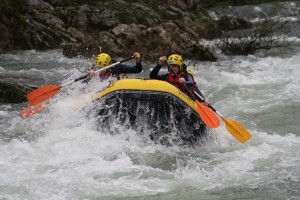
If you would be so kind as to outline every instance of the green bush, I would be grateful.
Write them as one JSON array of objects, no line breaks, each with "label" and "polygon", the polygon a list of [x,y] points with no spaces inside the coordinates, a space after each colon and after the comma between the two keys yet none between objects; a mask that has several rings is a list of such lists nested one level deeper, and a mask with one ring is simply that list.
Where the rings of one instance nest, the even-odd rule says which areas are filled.
[{"label": "green bush", "polygon": [[24,29],[27,25],[26,20],[25,22],[24,16],[28,9],[28,5],[27,5],[26,1],[20,0],[2,0],[2,1],[0,4],[0,16],[5,16],[9,21],[7,25],[12,29],[15,31],[20,31]]}]

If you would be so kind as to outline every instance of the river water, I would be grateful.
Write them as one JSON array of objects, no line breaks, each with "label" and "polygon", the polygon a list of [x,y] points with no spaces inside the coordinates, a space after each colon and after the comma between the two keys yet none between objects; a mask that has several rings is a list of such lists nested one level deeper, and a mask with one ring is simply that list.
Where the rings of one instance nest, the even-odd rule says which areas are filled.
[{"label": "river water", "polygon": [[[136,132],[114,123],[113,127],[122,130],[121,134],[113,136],[97,130],[95,122],[87,116],[88,110],[93,108],[93,104],[89,103],[86,109],[78,109],[88,94],[92,94],[105,88],[107,84],[94,79],[88,85],[77,82],[65,87],[53,98],[48,109],[25,120],[19,119],[19,113],[29,104],[0,104],[0,199],[135,199],[279,199],[300,199],[300,78],[300,49],[296,48],[292,51],[286,52],[229,57],[218,53],[219,62],[189,62],[197,82],[203,93],[215,108],[227,118],[239,122],[252,134],[252,138],[245,144],[238,143],[226,130],[224,122],[222,122],[221,127],[211,131],[216,139],[194,147],[166,146],[154,143],[149,139],[141,136]],[[84,75],[91,64],[93,60],[79,58],[71,59],[65,58],[60,50],[49,51],[19,51],[0,54],[0,80],[9,80],[37,86],[52,84],[59,85]],[[147,77],[154,64],[144,63],[144,71],[140,76]]]},{"label": "river water", "polygon": [[[242,199],[300,199],[299,185],[300,181],[300,111],[300,80],[300,49],[287,56],[264,56],[224,57],[218,62],[190,63],[199,86],[215,108],[227,118],[235,120],[244,125],[253,137],[245,144],[238,143],[226,130],[224,123],[217,130],[211,131],[218,139],[193,147],[166,146],[152,143],[149,139],[142,138],[134,131],[124,129],[120,135],[113,136],[96,130],[94,120],[88,120],[85,111],[74,109],[74,105],[88,93],[103,89],[106,85],[96,80],[88,85],[76,82],[62,89],[51,101],[50,108],[23,121],[19,117],[19,112],[29,104],[0,104],[0,199]],[[2,54],[0,68],[1,80],[13,80],[39,86],[49,84],[59,85],[85,74],[93,61],[84,59],[66,59],[60,50],[44,51],[21,51]],[[143,77],[149,73],[150,64],[145,63]]]}]

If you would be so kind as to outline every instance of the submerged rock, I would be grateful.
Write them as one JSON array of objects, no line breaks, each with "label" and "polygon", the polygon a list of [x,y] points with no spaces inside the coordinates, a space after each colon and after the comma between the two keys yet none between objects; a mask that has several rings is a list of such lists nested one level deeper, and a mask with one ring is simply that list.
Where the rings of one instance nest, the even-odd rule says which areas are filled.
[{"label": "submerged rock", "polygon": [[36,88],[29,86],[25,85],[21,85],[17,83],[0,81],[0,92],[1,90],[0,97],[0,103],[19,103],[26,102],[27,100],[26,96],[28,92],[29,92]]}]

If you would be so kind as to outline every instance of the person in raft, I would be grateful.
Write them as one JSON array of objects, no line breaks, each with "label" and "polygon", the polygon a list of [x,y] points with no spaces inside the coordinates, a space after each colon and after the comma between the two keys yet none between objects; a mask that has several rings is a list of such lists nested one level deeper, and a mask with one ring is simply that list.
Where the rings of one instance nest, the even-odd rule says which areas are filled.
[{"label": "person in raft", "polygon": [[[195,97],[198,101],[203,102],[207,107],[209,103],[209,101],[207,100],[205,100],[204,96],[200,90],[199,89],[194,79],[193,71],[189,68],[188,69],[185,65],[185,69],[186,73],[188,73],[192,78],[194,82],[194,87],[193,85],[191,89],[192,91],[195,95]],[[196,93],[202,97],[202,99],[195,94]]]},{"label": "person in raft", "polygon": [[[118,80],[121,78],[126,78],[126,73],[140,73],[142,70],[141,58],[140,53],[134,51],[133,56],[133,57],[136,61],[136,65],[132,66],[123,64],[119,64],[99,73],[99,76],[101,81],[106,80],[111,77],[117,78]],[[96,66],[95,66],[91,69],[88,71],[89,77],[90,78],[94,77],[96,73],[94,72],[97,70],[103,68],[112,64],[112,60],[110,56],[106,53],[102,53],[97,56],[95,60]]]},{"label": "person in raft", "polygon": [[[176,54],[173,54],[168,57],[168,59],[164,56],[160,57],[157,66],[151,71],[150,75],[150,79],[154,79],[166,81],[173,85],[182,91],[187,95],[189,95],[185,88],[182,84],[185,84],[192,92],[196,91],[198,94],[203,96],[199,89],[198,89],[198,93],[195,89],[199,87],[197,87],[193,78],[187,71],[187,68],[184,63],[183,59],[180,55]],[[164,64],[166,61],[172,69],[177,75],[178,79],[169,69],[168,72],[158,74],[161,68]],[[195,98],[201,102],[204,102],[205,106],[206,105],[210,104],[209,103],[204,97],[204,101],[201,99],[196,95],[195,94]]]}]

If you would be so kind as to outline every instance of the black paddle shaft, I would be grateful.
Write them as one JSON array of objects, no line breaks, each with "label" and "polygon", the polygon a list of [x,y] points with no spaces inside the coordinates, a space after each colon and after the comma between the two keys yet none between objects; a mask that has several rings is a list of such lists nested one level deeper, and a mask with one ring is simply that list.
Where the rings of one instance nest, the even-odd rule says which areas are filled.
[{"label": "black paddle shaft", "polygon": [[[219,114],[221,113],[217,113],[219,112],[213,107],[209,104],[208,103],[208,107],[212,109],[212,110],[218,114]],[[204,99],[205,98],[201,97],[202,96],[195,91],[194,93],[201,99],[204,101]]]},{"label": "black paddle shaft", "polygon": [[[113,64],[98,70],[96,71],[102,71],[112,67],[119,64],[127,61],[133,58],[133,56],[129,58],[127,58],[118,62],[114,63]],[[88,74],[85,75],[74,80],[73,82],[76,82],[80,80],[84,79],[88,77]]]}]

